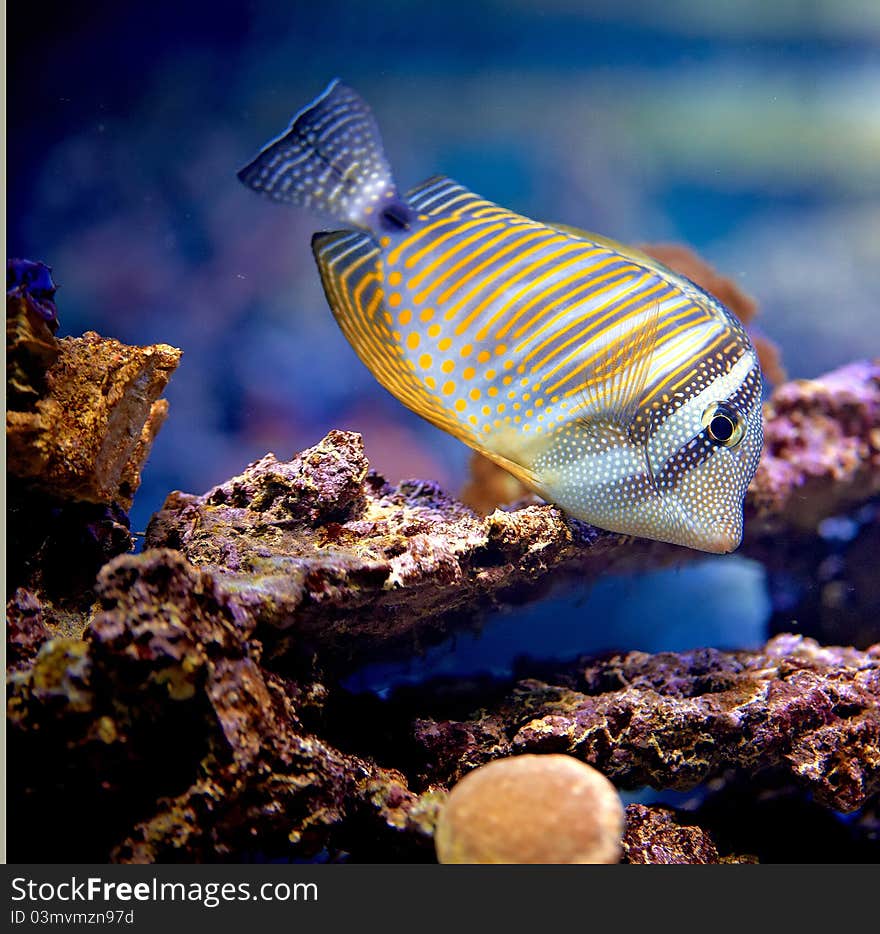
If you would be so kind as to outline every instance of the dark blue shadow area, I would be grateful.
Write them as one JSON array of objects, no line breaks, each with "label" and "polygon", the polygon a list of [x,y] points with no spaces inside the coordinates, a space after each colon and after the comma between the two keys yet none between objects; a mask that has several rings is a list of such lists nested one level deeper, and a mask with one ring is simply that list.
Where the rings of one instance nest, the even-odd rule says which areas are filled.
[{"label": "dark blue shadow area", "polygon": [[348,678],[344,686],[354,692],[371,691],[383,696],[398,686],[442,676],[465,677],[480,674],[502,679],[511,677],[515,662],[527,656],[543,661],[571,659],[608,650],[656,652],[706,647],[754,649],[764,641],[771,607],[762,566],[739,557],[710,558],[678,569],[656,571],[634,576],[608,576],[585,589],[574,588],[530,606],[492,616],[479,633],[463,634],[427,650],[423,656],[404,663],[368,665]]}]

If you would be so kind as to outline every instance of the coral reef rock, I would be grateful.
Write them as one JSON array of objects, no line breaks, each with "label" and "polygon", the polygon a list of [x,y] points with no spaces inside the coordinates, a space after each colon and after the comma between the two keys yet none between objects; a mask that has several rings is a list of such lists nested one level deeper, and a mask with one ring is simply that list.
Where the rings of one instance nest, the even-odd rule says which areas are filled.
[{"label": "coral reef rock", "polygon": [[705,830],[694,824],[680,821],[674,811],[665,807],[631,804],[626,807],[626,829],[623,840],[623,861],[632,864],[704,864],[757,862],[753,857],[743,856],[721,857],[712,836]]},{"label": "coral reef rock", "polygon": [[[383,697],[351,694],[341,679],[358,665],[415,651],[501,605],[537,599],[559,580],[690,561],[695,552],[599,531],[510,486],[493,496],[522,497],[518,507],[479,515],[429,482],[413,480],[391,486],[370,470],[360,435],[336,430],[288,462],[268,455],[202,496],[173,492],[149,525],[145,552],[133,556],[126,514],[151,442],[167,411],[160,395],[181,354],[171,346],[129,347],[93,334],[58,340],[54,282],[43,264],[13,261],[7,275],[7,434],[9,465],[7,648],[10,857],[20,861],[180,862],[265,859],[429,861],[449,790],[477,767],[501,758],[561,752],[601,771],[618,788],[695,789],[696,811],[633,803],[626,810],[624,862],[748,862],[731,851],[795,860],[808,837],[818,852],[834,840],[862,858],[876,840],[880,761],[880,650],[866,622],[880,603],[875,562],[880,482],[880,364],[858,362],[819,379],[782,384],[766,404],[766,448],[747,500],[745,551],[823,607],[839,623],[846,605],[861,649],[825,647],[801,636],[779,635],[758,651],[625,654],[586,659],[558,670],[523,661],[519,680],[421,685]],[[788,828],[808,822],[800,837],[762,833],[767,814],[754,806],[762,788],[790,803]],[[845,826],[833,812],[862,809]],[[790,621],[780,605],[773,624]]]},{"label": "coral reef rock", "polygon": [[[415,643],[437,638],[492,606],[535,598],[551,580],[575,571],[582,580],[611,570],[688,561],[697,553],[665,544],[630,540],[572,520],[553,506],[536,503],[482,517],[425,481],[407,481],[393,488],[369,471],[360,435],[335,431],[288,463],[268,455],[238,476],[201,496],[173,492],[147,529],[147,547],[179,549],[192,563],[205,570],[260,623],[261,637],[272,652],[317,650],[336,659],[394,651],[412,652]],[[869,498],[880,486],[880,365],[860,362],[817,380],[783,384],[767,403],[767,443],[761,466],[748,495],[745,552],[764,553],[788,529],[796,533],[828,516]]]},{"label": "coral reef rock", "polygon": [[107,860],[130,862],[208,861],[280,851],[311,857],[330,844],[330,834],[346,821],[368,823],[375,846],[405,831],[430,846],[430,836],[421,827],[416,796],[408,791],[403,775],[341,752],[311,733],[305,723],[320,711],[326,695],[320,683],[294,684],[262,670],[259,644],[251,642],[236,609],[204,574],[169,552],[147,569],[134,555],[118,558],[101,575],[97,590],[102,608],[82,639],[56,638],[44,643],[30,666],[11,675],[8,696],[9,756],[16,764],[12,794],[10,849],[14,860]]},{"label": "coral reef rock", "polygon": [[54,298],[56,287],[46,264],[23,260],[7,261],[7,472],[56,500],[117,504],[127,509],[140,482],[140,472],[154,438],[167,414],[167,401],[158,399],[179,362],[182,351],[164,344],[135,348],[87,331],[82,337],[55,338],[59,323]]},{"label": "coral reef rock", "polygon": [[458,721],[427,719],[416,721],[413,736],[423,750],[422,779],[444,783],[457,781],[466,771],[493,759],[519,753],[566,752],[594,766],[620,786],[690,789],[732,768],[753,776],[777,768],[805,787],[824,805],[845,812],[857,810],[880,791],[880,645],[865,653],[849,648],[822,647],[811,640],[789,635],[775,637],[760,652],[722,652],[710,649],[652,655],[636,652],[598,660],[590,658],[552,681],[525,679],[495,707],[483,707],[474,718]]},{"label": "coral reef rock", "polygon": [[369,472],[360,435],[333,430],[325,439],[290,462],[278,462],[272,454],[249,466],[243,474],[201,496],[173,493],[147,529],[147,547],[177,548],[194,564],[210,572],[214,579],[259,621],[265,642],[320,646],[325,652],[346,656],[368,647],[406,639],[406,650],[412,652],[413,637],[429,630],[443,631],[443,621],[456,611],[469,614],[488,606],[510,589],[532,583],[561,561],[609,540],[608,536],[567,520],[553,507],[537,506],[484,519],[442,493],[435,484],[422,481],[404,482],[394,489]]},{"label": "coral reef rock", "polygon": [[[15,325],[14,343],[7,348],[13,363],[14,399],[31,398],[27,408],[7,410],[7,452],[9,473],[56,498],[101,503],[115,502],[128,508],[140,481],[140,472],[153,440],[167,414],[167,402],[158,398],[179,361],[180,351],[166,345],[131,347],[88,331],[83,337],[57,340],[46,332],[39,341],[20,323],[27,314],[25,301],[7,298],[8,336],[11,316]],[[49,364],[42,373],[36,362]]]},{"label": "coral reef rock", "polygon": [[127,512],[140,481],[140,473],[153,440],[167,413],[167,402],[159,398],[178,363],[181,352],[169,346],[131,347],[90,332],[80,337],[56,338],[58,319],[54,299],[56,287],[47,265],[26,260],[10,260],[7,265],[7,536],[9,556],[7,575],[8,618],[12,621],[8,636],[14,662],[31,653],[36,635],[79,635],[89,619],[96,573],[109,559],[132,549]]},{"label": "coral reef rock", "polygon": [[815,380],[796,380],[778,387],[765,405],[765,436],[764,449],[757,473],[750,487],[748,501],[750,512],[763,529],[773,530],[784,524],[786,528],[816,533],[819,522],[852,504],[863,501],[880,492],[880,361],[862,361],[851,364]]}]

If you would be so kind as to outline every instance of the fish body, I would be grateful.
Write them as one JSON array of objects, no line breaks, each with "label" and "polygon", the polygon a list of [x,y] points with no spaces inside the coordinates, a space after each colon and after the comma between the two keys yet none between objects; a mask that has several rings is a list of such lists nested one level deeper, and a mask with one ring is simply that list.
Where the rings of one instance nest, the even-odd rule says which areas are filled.
[{"label": "fish body", "polygon": [[743,496],[757,466],[762,443],[761,374],[756,352],[741,324],[720,302],[680,275],[638,251],[579,229],[537,222],[484,199],[448,178],[434,177],[401,196],[391,174],[371,112],[354,92],[335,81],[238,175],[247,185],[273,198],[331,214],[348,228],[314,235],[313,250],[327,298],[341,330],[379,382],[408,407],[496,462],[569,514],[608,530],[715,552],[731,552],[741,541]]}]

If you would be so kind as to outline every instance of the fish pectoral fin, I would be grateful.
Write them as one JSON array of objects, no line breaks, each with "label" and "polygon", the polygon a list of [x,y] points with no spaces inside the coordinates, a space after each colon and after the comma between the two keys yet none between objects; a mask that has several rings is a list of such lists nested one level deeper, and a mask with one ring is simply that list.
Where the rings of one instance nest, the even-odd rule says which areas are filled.
[{"label": "fish pectoral fin", "polygon": [[476,450],[513,476],[526,486],[540,493],[542,485],[536,472],[532,469],[516,462],[492,450],[482,447],[477,447]]},{"label": "fish pectoral fin", "polygon": [[593,361],[579,390],[580,400],[579,419],[593,423],[604,422],[626,430],[636,417],[643,397],[652,358],[655,350],[661,317],[660,304],[654,304],[639,311],[635,317],[625,320],[610,331],[602,349]]}]

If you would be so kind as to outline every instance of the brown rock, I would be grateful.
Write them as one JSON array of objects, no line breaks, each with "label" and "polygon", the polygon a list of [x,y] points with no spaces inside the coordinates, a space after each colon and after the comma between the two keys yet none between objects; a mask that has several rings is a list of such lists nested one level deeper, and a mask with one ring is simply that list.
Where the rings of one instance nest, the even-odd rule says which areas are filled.
[{"label": "brown rock", "polygon": [[[93,602],[95,577],[102,566],[112,558],[131,549],[132,542],[127,515],[115,504],[62,501],[35,491],[22,481],[10,477],[8,482],[7,539],[9,547],[7,587],[28,587],[42,604],[44,621],[52,631],[61,634],[81,634]],[[64,616],[79,617],[79,623],[64,624]]]},{"label": "brown rock", "polygon": [[59,352],[58,343],[54,336],[54,330],[27,293],[20,290],[15,294],[7,296],[7,408],[16,411],[32,411],[46,390],[46,373],[58,357]]},{"label": "brown rock", "polygon": [[711,864],[720,862],[718,851],[710,835],[697,826],[680,824],[675,819],[674,811],[667,808],[631,804],[626,807],[626,830],[623,840],[624,861],[635,864]]},{"label": "brown rock", "polygon": [[269,454],[237,477],[199,497],[175,492],[147,528],[147,546],[178,548],[256,616],[267,642],[315,645],[341,658],[367,645],[404,642],[410,652],[414,636],[438,631],[438,621],[456,610],[485,608],[504,588],[530,584],[563,557],[600,540],[600,534],[564,520],[558,510],[543,505],[481,519],[428,482],[409,482],[392,489],[368,471],[359,434],[334,432],[286,465]]},{"label": "brown rock", "polygon": [[[336,431],[287,464],[269,455],[235,478],[201,496],[173,493],[148,528],[147,545],[178,548],[195,564],[211,572],[218,586],[236,595],[258,618],[263,639],[272,653],[318,648],[324,658],[342,661],[349,654],[411,652],[417,640],[433,640],[490,607],[535,597],[550,581],[575,572],[581,580],[618,568],[642,568],[692,559],[698,553],[664,544],[631,540],[584,525],[548,505],[533,505],[480,517],[427,482],[406,482],[393,489],[368,471],[359,435]],[[858,503],[880,487],[880,364],[855,364],[815,382],[784,384],[769,401],[765,459],[748,495],[745,552],[760,551],[784,531],[818,519]],[[802,493],[807,481],[810,495],[806,511]]]},{"label": "brown rock", "polygon": [[[159,396],[180,355],[170,347],[132,348],[92,335],[56,341],[49,286],[42,305],[22,285],[8,296],[9,451],[13,476],[9,527],[16,540],[7,638],[11,665],[8,700],[12,856],[21,860],[201,861],[257,857],[428,859],[449,784],[502,756],[526,763],[537,752],[543,769],[558,751],[597,766],[620,786],[688,788],[723,775],[799,789],[830,809],[869,813],[880,789],[880,647],[861,652],[784,635],[757,652],[634,653],[584,661],[565,672],[522,680],[512,691],[494,688],[448,720],[415,691],[407,708],[376,700],[372,720],[325,677],[372,657],[407,652],[500,604],[534,598],[554,580],[687,560],[693,552],[603,533],[536,502],[482,518],[426,481],[409,481],[392,488],[370,471],[359,435],[336,431],[288,463],[269,455],[203,496],[173,493],[149,528],[147,553],[113,558],[130,545],[124,512],[165,407]],[[822,521],[857,507],[880,489],[880,364],[859,363],[822,378],[780,386],[767,405],[767,450],[747,501],[746,552],[765,556],[784,540],[816,542]],[[629,861],[724,861],[709,831],[666,809],[630,806],[625,850]],[[836,607],[844,598],[834,576],[823,579],[823,600]]]},{"label": "brown rock", "polygon": [[17,588],[7,605],[7,666],[12,668],[33,660],[39,648],[51,635],[43,619],[43,607],[35,594],[23,588]]},{"label": "brown rock", "polygon": [[28,481],[29,487],[59,501],[81,501],[106,504],[116,503],[127,509],[140,482],[140,472],[153,440],[167,413],[167,403],[159,398],[178,363],[182,352],[169,346],[131,347],[89,332],[78,338],[55,338],[58,323],[54,300],[55,286],[47,266],[25,260],[11,260],[7,267],[7,465],[10,475]]},{"label": "brown rock", "polygon": [[673,810],[663,807],[631,804],[626,807],[626,828],[623,840],[623,862],[634,864],[710,864],[740,862],[757,862],[753,857],[721,857],[710,834],[696,824],[680,822]]},{"label": "brown rock", "polygon": [[747,500],[750,513],[760,521],[752,525],[778,530],[782,525],[813,533],[820,519],[843,510],[852,503],[866,500],[880,491],[880,361],[860,361],[841,368],[817,380],[797,380],[778,387],[765,405],[765,438],[763,454]]},{"label": "brown rock", "polygon": [[[167,410],[167,402],[158,398],[179,360],[180,351],[167,346],[129,347],[90,332],[80,338],[55,339],[58,322],[54,300],[55,285],[45,264],[13,259],[7,265],[7,445],[8,485],[7,531],[9,551],[7,596],[16,588],[26,587],[40,608],[40,621],[47,634],[80,635],[89,618],[95,577],[102,564],[133,546],[126,511],[140,482],[140,471]],[[7,612],[22,621],[20,601],[13,597]]]},{"label": "brown rock", "polygon": [[102,607],[83,639],[55,639],[45,642],[31,665],[11,676],[8,704],[10,753],[18,764],[11,785],[11,851],[16,859],[123,861],[212,861],[252,853],[309,856],[327,846],[351,821],[377,843],[407,834],[411,849],[430,845],[431,803],[409,792],[402,774],[340,751],[310,732],[306,724],[323,706],[323,687],[312,679],[293,684],[263,670],[259,645],[250,640],[251,621],[215,587],[212,578],[172,551],[117,558],[100,576],[98,592]]},{"label": "brown rock", "polygon": [[57,356],[45,373],[46,390],[30,411],[7,411],[8,472],[56,498],[104,503],[116,502],[127,508],[140,481],[140,471],[154,438],[167,413],[167,402],[158,399],[180,358],[180,351],[166,345],[137,348],[87,332],[82,338],[65,338],[56,342]]},{"label": "brown rock", "polygon": [[760,652],[721,652],[710,649],[652,655],[635,652],[602,660],[588,660],[555,682],[525,680],[501,703],[465,721],[417,720],[413,735],[424,751],[426,780],[452,783],[476,764],[516,753],[564,752],[584,760],[623,787],[691,788],[732,768],[753,777],[773,768],[787,773],[825,805],[842,811],[857,810],[880,791],[880,646],[866,653],[847,648],[821,647],[811,640],[779,635]]}]

